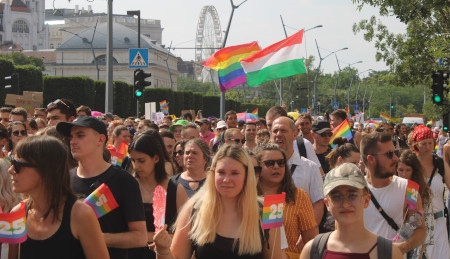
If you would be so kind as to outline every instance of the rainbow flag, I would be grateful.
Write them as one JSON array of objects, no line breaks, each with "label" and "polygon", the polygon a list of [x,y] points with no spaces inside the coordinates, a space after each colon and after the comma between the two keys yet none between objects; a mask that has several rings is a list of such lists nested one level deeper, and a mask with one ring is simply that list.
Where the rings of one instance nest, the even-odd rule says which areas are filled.
[{"label": "rainbow flag", "polygon": [[216,131],[215,134],[215,136],[213,142],[213,146],[217,144],[218,142],[219,144],[220,138],[220,133]]},{"label": "rainbow flag", "polygon": [[264,196],[264,202],[262,214],[262,228],[267,229],[281,227],[283,223],[284,213],[284,209],[285,197],[286,195],[284,191],[280,194],[268,195]]},{"label": "rainbow flag", "polygon": [[350,111],[350,107],[348,105],[345,109],[345,110],[348,115]]},{"label": "rainbow flag", "polygon": [[129,156],[128,149],[128,144],[124,142],[122,142],[118,150],[117,151],[113,144],[109,144],[107,147],[111,155],[111,163],[112,165],[121,166],[125,157],[128,156]]},{"label": "rainbow flag", "polygon": [[159,102],[160,106],[160,109],[163,113],[165,113],[163,112],[168,113],[169,109],[169,104],[166,100],[162,100],[164,101]]},{"label": "rainbow flag", "polygon": [[341,124],[332,130],[333,135],[332,136],[329,143],[332,145],[333,141],[336,137],[345,137],[349,142],[353,137],[351,131],[350,125],[348,119],[345,119]]},{"label": "rainbow flag", "polygon": [[258,108],[256,108],[250,113],[256,116],[257,118],[258,116]]},{"label": "rainbow flag", "polygon": [[391,119],[391,117],[390,116],[380,112],[380,116],[382,120],[383,119],[385,121],[390,121]]},{"label": "rainbow flag", "polygon": [[415,210],[416,205],[418,196],[419,194],[419,184],[413,181],[408,179],[408,183],[406,192],[406,196],[407,200],[406,201],[409,209],[411,210]]},{"label": "rainbow flag", "polygon": [[241,113],[236,113],[238,121],[251,122],[256,122],[258,116],[253,114],[254,113],[243,112]]},{"label": "rainbow flag", "polygon": [[257,86],[265,82],[276,79],[283,78],[299,74],[305,74],[307,71],[302,57],[303,48],[302,43],[304,30],[300,30],[300,31],[283,40],[273,44],[254,54],[241,60],[242,66],[246,74],[248,86]]},{"label": "rainbow flag", "polygon": [[23,200],[20,204],[19,210],[9,213],[0,213],[0,243],[4,243],[15,244],[23,243],[27,239],[26,218],[26,206]]},{"label": "rainbow flag", "polygon": [[108,186],[104,183],[102,183],[99,187],[90,194],[84,201],[84,203],[85,203],[91,207],[94,211],[97,217],[98,218],[99,218],[105,215],[119,206],[116,201],[111,191]]},{"label": "rainbow flag", "polygon": [[245,44],[227,47],[220,50],[216,52],[203,63],[204,66],[218,71],[219,81],[220,87],[222,92],[223,92],[246,82],[247,82],[246,76],[244,71],[240,63],[242,59],[260,50],[259,44],[255,41],[247,44]]}]

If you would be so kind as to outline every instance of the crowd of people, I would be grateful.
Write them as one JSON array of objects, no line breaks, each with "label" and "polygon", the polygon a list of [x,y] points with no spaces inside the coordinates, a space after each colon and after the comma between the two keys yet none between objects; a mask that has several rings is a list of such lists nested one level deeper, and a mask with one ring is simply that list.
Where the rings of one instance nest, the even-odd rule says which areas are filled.
[{"label": "crowd of people", "polygon": [[[222,119],[187,113],[176,119],[169,115],[157,122],[141,118],[121,118],[110,113],[94,114],[87,105],[76,107],[69,99],[57,99],[45,108],[37,108],[30,117],[24,108],[0,108],[0,115],[0,151],[1,191],[0,203],[2,212],[15,212],[26,206],[27,240],[19,244],[2,245],[2,254],[11,258],[315,258],[447,258],[450,253],[448,230],[448,206],[447,191],[450,184],[450,145],[447,134],[441,129],[419,125],[409,128],[405,125],[388,122],[377,125],[354,122],[343,109],[314,119],[308,112],[291,119],[282,106],[271,107],[263,118],[245,122],[238,121],[236,111],[229,110]],[[283,193],[285,197],[282,227],[262,228],[263,197]],[[163,228],[156,224],[155,197],[160,187],[166,191]],[[348,120],[352,131],[352,138],[335,137],[333,130]],[[97,206],[105,204],[105,210],[100,214],[89,204],[93,195],[107,195],[96,200]],[[412,227],[412,218],[418,222]]]}]

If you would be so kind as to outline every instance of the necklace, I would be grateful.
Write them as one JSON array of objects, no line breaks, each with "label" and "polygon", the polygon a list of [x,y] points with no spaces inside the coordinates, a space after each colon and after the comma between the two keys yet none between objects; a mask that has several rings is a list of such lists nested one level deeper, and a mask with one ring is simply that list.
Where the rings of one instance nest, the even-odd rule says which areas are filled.
[{"label": "necklace", "polygon": [[143,184],[144,183],[139,182],[139,185],[144,188],[144,189],[150,193],[152,193],[157,186],[159,184],[157,184],[153,187],[149,189]]}]

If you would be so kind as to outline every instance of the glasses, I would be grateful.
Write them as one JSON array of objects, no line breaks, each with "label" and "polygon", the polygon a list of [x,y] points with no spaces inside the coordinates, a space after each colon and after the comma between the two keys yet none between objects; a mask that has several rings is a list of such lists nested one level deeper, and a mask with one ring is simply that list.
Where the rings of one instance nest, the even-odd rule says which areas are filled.
[{"label": "glasses", "polygon": [[380,153],[370,154],[374,156],[379,155],[384,155],[388,157],[390,159],[392,159],[394,155],[395,154],[398,158],[399,154],[399,151],[397,150],[394,151],[390,150],[390,151],[385,152],[387,153]]},{"label": "glasses", "polygon": [[18,129],[17,131],[13,131],[12,134],[15,136],[19,136],[19,134],[23,136],[27,136],[27,131],[25,130],[21,130],[19,131]]},{"label": "glasses", "polygon": [[229,141],[233,141],[237,144],[241,143],[244,144],[246,140],[244,139],[237,139],[231,138],[227,140]]},{"label": "glasses", "polygon": [[183,152],[183,150],[178,150],[180,151],[175,151],[173,152],[173,156],[175,156],[179,155],[179,156],[183,155],[184,150]]},{"label": "glasses", "polygon": [[325,132],[318,134],[322,137],[330,137],[334,134],[330,131],[326,132]]},{"label": "glasses", "polygon": [[345,196],[338,193],[333,194],[329,195],[329,197],[331,201],[334,205],[338,205],[342,206],[344,202],[345,201],[353,205],[356,205],[360,203],[362,196],[362,195],[357,192],[352,192],[345,195]]},{"label": "glasses", "polygon": [[70,110],[70,108],[65,102],[60,99],[55,100],[54,102],[50,102],[47,106],[48,109],[51,105],[57,105],[58,103],[62,103],[66,108]]},{"label": "glasses", "polygon": [[281,167],[282,167],[286,165],[286,160],[284,159],[281,159],[277,160],[266,160],[262,162],[264,163],[266,167],[271,168],[275,165],[276,162],[280,168]]},{"label": "glasses", "polygon": [[32,164],[27,162],[21,162],[13,158],[11,160],[11,164],[13,165],[15,173],[18,174],[22,168],[22,167],[26,167],[37,168],[37,165]]}]

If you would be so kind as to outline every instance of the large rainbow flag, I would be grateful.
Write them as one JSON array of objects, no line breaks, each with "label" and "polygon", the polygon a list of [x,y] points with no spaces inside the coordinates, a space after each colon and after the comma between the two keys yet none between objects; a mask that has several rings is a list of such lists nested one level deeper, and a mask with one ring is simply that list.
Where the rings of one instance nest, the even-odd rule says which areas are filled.
[{"label": "large rainbow flag", "polygon": [[160,106],[160,110],[164,113],[168,113],[169,111],[169,104],[166,100],[162,100],[164,101],[159,102]]},{"label": "large rainbow flag", "polygon": [[258,108],[255,108],[251,113],[257,117],[258,117]]},{"label": "large rainbow flag", "polygon": [[329,143],[332,145],[334,139],[338,137],[345,137],[349,142],[353,137],[351,131],[350,125],[348,119],[345,119],[341,124],[332,130],[333,135],[332,136]]},{"label": "large rainbow flag", "polygon": [[252,113],[244,112],[240,113],[236,113],[238,121],[251,122],[256,122],[256,121],[258,117],[259,116]]},{"label": "large rainbow flag", "polygon": [[97,217],[98,218],[99,218],[105,215],[115,209],[119,206],[114,197],[111,191],[108,186],[104,183],[102,183],[99,187],[90,194],[84,201],[84,203],[85,203],[91,207],[94,211]]},{"label": "large rainbow flag", "polygon": [[380,112],[380,116],[382,120],[383,119],[385,121],[390,121],[391,119],[392,118],[388,115]]},{"label": "large rainbow flag", "polygon": [[240,63],[242,59],[260,50],[259,44],[256,41],[246,44],[232,46],[224,48],[216,52],[203,63],[204,66],[218,71],[219,81],[220,87],[222,92],[230,89],[246,82],[247,82],[246,76],[244,71]]}]

